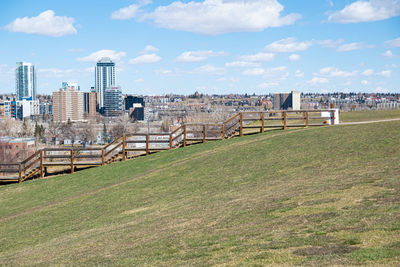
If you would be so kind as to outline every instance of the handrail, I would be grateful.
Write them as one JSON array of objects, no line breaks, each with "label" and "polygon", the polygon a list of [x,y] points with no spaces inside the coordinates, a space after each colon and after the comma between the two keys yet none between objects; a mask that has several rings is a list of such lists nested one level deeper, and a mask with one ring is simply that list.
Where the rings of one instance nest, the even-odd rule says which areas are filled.
[{"label": "handrail", "polygon": [[123,145],[123,142],[120,143],[116,145],[110,150],[106,152],[104,156],[106,156],[110,154],[112,152],[117,148],[122,145]]},{"label": "handrail", "polygon": [[227,124],[228,123],[237,117],[240,116],[240,113],[238,113],[236,114],[230,118],[226,120],[223,124]]},{"label": "handrail", "polygon": [[103,146],[104,151],[106,149],[113,144],[121,139],[123,137],[120,137],[116,139],[104,147]]},{"label": "handrail", "polygon": [[25,164],[36,156],[41,153],[41,150],[39,150],[33,154],[21,162],[21,164]]},{"label": "handrail", "polygon": [[179,127],[170,133],[172,135],[178,131],[179,130],[183,128],[183,126],[181,126]]}]

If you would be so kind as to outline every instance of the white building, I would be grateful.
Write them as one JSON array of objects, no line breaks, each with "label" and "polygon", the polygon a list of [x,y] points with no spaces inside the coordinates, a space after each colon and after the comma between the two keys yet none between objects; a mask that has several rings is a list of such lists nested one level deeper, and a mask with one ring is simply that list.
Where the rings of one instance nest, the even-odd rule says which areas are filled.
[{"label": "white building", "polygon": [[76,91],[80,91],[80,87],[77,82],[74,82],[68,81],[66,82],[62,82],[62,88],[63,90],[67,90],[67,88],[71,88],[75,90]]},{"label": "white building", "polygon": [[104,94],[106,89],[116,85],[116,74],[115,63],[108,57],[103,57],[102,59],[97,62],[95,70],[95,91],[99,93],[99,107],[100,109],[104,107]]},{"label": "white building", "polygon": [[36,77],[34,65],[32,63],[22,62],[17,62],[16,65],[15,73],[16,77],[16,90],[17,100],[22,100],[23,97],[31,97],[33,101],[34,100],[36,99]]}]

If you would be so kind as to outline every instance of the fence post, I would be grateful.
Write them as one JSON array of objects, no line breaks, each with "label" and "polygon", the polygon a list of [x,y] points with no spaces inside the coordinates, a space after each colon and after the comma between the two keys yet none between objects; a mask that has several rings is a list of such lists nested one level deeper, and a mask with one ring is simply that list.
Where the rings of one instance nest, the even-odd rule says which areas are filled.
[{"label": "fence post", "polygon": [[40,153],[40,177],[42,178],[44,177],[43,166],[43,150],[41,150]]},{"label": "fence post", "polygon": [[203,125],[203,143],[207,142],[206,141],[206,127],[204,123]]},{"label": "fence post", "polygon": [[335,125],[335,110],[332,110],[331,113],[331,125]]},{"label": "fence post", "polygon": [[149,153],[149,134],[146,134],[146,155],[150,154]]},{"label": "fence post", "polygon": [[173,144],[172,143],[172,135],[173,134],[169,133],[169,149],[172,149]]},{"label": "fence post", "polygon": [[261,133],[264,133],[264,114],[262,111],[261,116]]},{"label": "fence post", "polygon": [[22,166],[20,162],[19,167],[19,173],[18,182],[21,183],[22,181]]},{"label": "fence post", "polygon": [[183,142],[184,148],[186,145],[186,125],[183,125],[183,133],[184,137]]},{"label": "fence post", "polygon": [[225,125],[223,122],[222,127],[222,140],[226,139],[225,138]]},{"label": "fence post", "polygon": [[126,159],[126,136],[124,133],[123,138],[122,153],[122,161],[125,161]]},{"label": "fence post", "polygon": [[282,113],[283,125],[283,130],[286,130],[287,126],[287,120],[286,116],[287,116],[286,112],[283,111]]},{"label": "fence post", "polygon": [[243,114],[241,111],[239,114],[240,125],[239,136],[243,136]]},{"label": "fence post", "polygon": [[102,156],[101,154],[102,158],[102,166],[106,165],[105,164],[105,152],[103,147],[102,150]]},{"label": "fence post", "polygon": [[71,174],[75,173],[74,172],[74,164],[73,159],[74,161],[73,154],[73,149],[71,149],[70,152],[70,162]]},{"label": "fence post", "polygon": [[305,113],[305,126],[308,127],[309,125],[309,113],[307,110]]}]

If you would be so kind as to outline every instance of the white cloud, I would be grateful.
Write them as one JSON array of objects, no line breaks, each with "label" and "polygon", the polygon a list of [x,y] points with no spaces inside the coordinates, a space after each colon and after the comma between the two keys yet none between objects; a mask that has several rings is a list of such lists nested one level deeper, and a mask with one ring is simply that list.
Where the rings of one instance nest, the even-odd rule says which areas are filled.
[{"label": "white cloud", "polygon": [[361,83],[363,85],[367,85],[368,83],[368,81],[366,80],[362,80]]},{"label": "white cloud", "polygon": [[151,1],[146,0],[142,0],[137,4],[133,4],[129,6],[122,8],[116,11],[112,12],[111,17],[113,19],[124,20],[133,18],[138,14],[139,10],[141,7],[151,3]]},{"label": "white cloud", "polygon": [[144,82],[144,79],[140,78],[137,79],[133,81],[136,83],[139,83]]},{"label": "white cloud", "polygon": [[[342,77],[344,78],[353,76],[357,74],[357,71],[349,72],[344,71],[337,68],[327,67],[320,69],[319,73],[318,74],[324,76],[329,77]],[[314,74],[314,75],[318,75],[316,74]]]},{"label": "white cloud", "polygon": [[41,77],[51,78],[56,77],[69,77],[79,75],[92,73],[93,68],[79,69],[67,69],[47,68],[39,68],[38,71]]},{"label": "white cloud", "polygon": [[114,50],[100,50],[95,52],[94,52],[87,56],[77,58],[78,61],[89,62],[95,62],[99,61],[102,57],[108,57],[112,59],[110,60],[116,61],[120,61],[122,57],[126,56],[126,52],[120,51],[122,52],[117,52]]},{"label": "white cloud", "polygon": [[381,87],[377,87],[374,91],[376,92],[374,93],[389,93],[389,90]]},{"label": "white cloud", "polygon": [[297,20],[301,18],[301,15],[293,13],[286,16],[280,16],[284,8],[277,0],[247,0],[243,1],[231,0],[205,0],[200,2],[196,1],[185,2],[177,1],[165,6],[159,6],[152,12],[141,15],[132,14],[140,20],[146,19],[154,21],[156,25],[162,28],[199,33],[209,35],[216,35],[231,32],[258,32],[271,27],[278,27],[292,24]]},{"label": "white cloud", "polygon": [[400,47],[400,37],[392,40],[390,40],[385,42],[385,44],[393,47]]},{"label": "white cloud", "polygon": [[337,47],[345,41],[343,39],[333,40],[329,39],[327,40],[321,40],[313,41],[313,43],[320,45],[324,47],[332,48],[336,48]]},{"label": "white cloud", "polygon": [[361,73],[361,75],[366,76],[370,76],[374,74],[374,70],[372,69],[368,69],[364,71]]},{"label": "white cloud", "polygon": [[358,50],[368,48],[373,48],[376,46],[367,44],[360,42],[354,42],[352,43],[344,44],[340,46],[340,47],[336,50],[340,52],[349,51]]},{"label": "white cloud", "polygon": [[261,64],[256,62],[240,61],[236,61],[232,62],[229,62],[225,63],[225,66],[228,67],[257,67],[261,65]]},{"label": "white cloud", "polygon": [[249,62],[264,62],[273,60],[275,55],[272,53],[256,53],[258,54],[250,55],[244,55],[240,57],[241,59],[241,60]]},{"label": "white cloud", "polygon": [[289,60],[292,61],[296,61],[300,60],[301,56],[297,54],[293,54],[289,56]]},{"label": "white cloud", "polygon": [[301,78],[304,77],[304,72],[300,71],[301,70],[296,70],[295,75],[295,77]]},{"label": "white cloud", "polygon": [[319,77],[313,77],[311,80],[307,81],[307,83],[312,84],[324,84],[329,83],[329,80],[327,78]]},{"label": "white cloud", "polygon": [[196,74],[207,74],[222,75],[226,74],[226,69],[222,67],[216,67],[212,65],[208,64],[206,65],[204,65],[197,68],[191,73]]},{"label": "white cloud", "polygon": [[139,64],[154,63],[159,62],[161,59],[161,57],[153,53],[154,54],[146,54],[139,56],[135,58],[130,59],[129,62],[131,64]]},{"label": "white cloud", "polygon": [[391,77],[391,70],[386,70],[382,71],[376,74],[387,78],[389,78]]},{"label": "white cloud", "polygon": [[181,62],[199,62],[207,60],[209,57],[216,56],[225,56],[228,54],[227,53],[222,51],[218,52],[215,52],[211,50],[207,50],[205,51],[188,51],[184,52],[176,58],[176,61]]},{"label": "white cloud", "polygon": [[143,54],[145,54],[153,52],[157,52],[160,50],[156,47],[151,45],[147,45],[141,52]]},{"label": "white cloud", "polygon": [[278,53],[281,52],[294,52],[307,50],[308,48],[312,46],[312,42],[310,41],[301,42],[297,42],[297,39],[293,37],[289,37],[289,38],[279,40],[274,42],[270,44],[265,47],[265,50]]},{"label": "white cloud", "polygon": [[76,34],[77,32],[73,24],[74,22],[74,18],[63,16],[55,16],[55,12],[52,10],[48,10],[41,13],[36,17],[25,17],[16,19],[5,27],[8,30],[12,32],[21,32],[31,34],[47,35],[49,36],[58,37],[71,34]]},{"label": "white cloud", "polygon": [[251,69],[248,69],[243,71],[242,74],[248,76],[259,76],[264,74],[265,72],[266,71],[262,68],[255,68]]},{"label": "white cloud", "polygon": [[387,50],[386,52],[382,54],[382,56],[390,58],[393,57],[393,52],[392,54],[391,50]]},{"label": "white cloud", "polygon": [[383,20],[400,15],[400,0],[371,0],[369,1],[356,1],[346,6],[342,10],[332,13],[329,17],[329,21],[332,21],[340,23],[353,23],[373,21]]},{"label": "white cloud", "polygon": [[274,87],[279,85],[279,83],[277,82],[265,82],[263,83],[262,83],[258,85],[257,84],[257,88],[262,88],[262,89]]}]

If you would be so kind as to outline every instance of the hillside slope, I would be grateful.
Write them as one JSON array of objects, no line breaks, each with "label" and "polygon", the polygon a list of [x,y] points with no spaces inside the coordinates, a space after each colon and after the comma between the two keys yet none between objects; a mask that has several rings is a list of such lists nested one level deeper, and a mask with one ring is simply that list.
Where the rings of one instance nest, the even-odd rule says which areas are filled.
[{"label": "hillside slope", "polygon": [[73,174],[0,187],[0,264],[18,265],[47,264],[86,265],[144,265],[198,265],[221,264],[237,265],[260,264],[298,264],[302,265],[345,264],[395,265],[400,263],[400,201],[399,197],[400,179],[400,121],[384,123],[279,131],[193,146],[159,153],[138,159],[83,171]]}]

